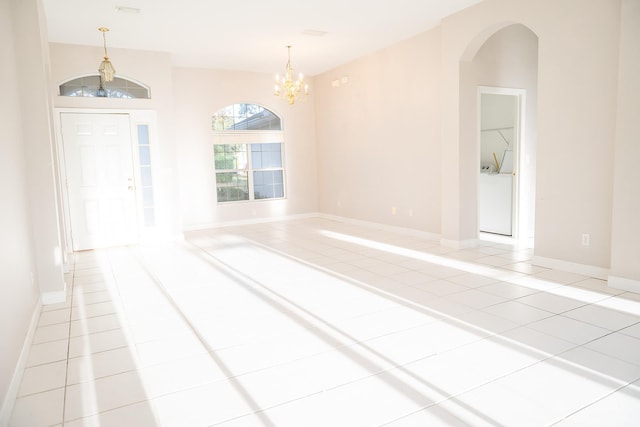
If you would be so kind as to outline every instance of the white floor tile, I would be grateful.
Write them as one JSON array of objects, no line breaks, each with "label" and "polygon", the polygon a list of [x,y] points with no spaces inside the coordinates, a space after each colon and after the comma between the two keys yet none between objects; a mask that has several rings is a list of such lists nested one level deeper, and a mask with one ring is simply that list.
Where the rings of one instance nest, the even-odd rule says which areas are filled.
[{"label": "white floor tile", "polygon": [[633,364],[640,365],[640,339],[619,333],[612,333],[602,337],[586,344],[586,347]]},{"label": "white floor tile", "polygon": [[490,306],[504,302],[506,299],[498,296],[473,289],[470,289],[465,291],[460,292],[449,295],[446,298],[452,301],[466,305],[475,308],[481,308]]},{"label": "white floor tile", "polygon": [[71,315],[71,320],[76,320],[93,317],[116,313],[116,307],[112,301],[105,301],[107,302],[102,302],[79,307],[73,307]]},{"label": "white floor tile", "polygon": [[51,325],[43,326],[37,328],[34,335],[33,344],[38,344],[65,339],[69,337],[69,322]]},{"label": "white floor tile", "polygon": [[32,367],[38,365],[65,360],[66,360],[68,355],[68,349],[69,343],[68,339],[62,339],[64,340],[53,341],[40,344],[35,344],[31,346],[29,356],[25,367]]},{"label": "white floor tile", "polygon": [[128,405],[145,401],[147,398],[138,371],[133,371],[102,378],[95,381],[82,383],[66,387],[65,410],[65,420],[73,420],[86,417]]},{"label": "white floor tile", "polygon": [[83,306],[102,302],[111,301],[112,299],[112,291],[108,290],[100,291],[88,293],[82,293],[74,294],[72,301],[72,307]]},{"label": "white floor tile", "polygon": [[122,329],[114,329],[109,331],[99,332],[92,334],[69,338],[69,357],[71,358],[90,354],[113,349],[124,347],[128,345],[127,339],[125,333]]},{"label": "white floor tile", "polygon": [[33,427],[48,427],[62,422],[63,418],[63,411],[64,397],[65,391],[63,387],[58,389],[36,394],[18,398],[15,403],[9,426],[12,427],[22,427],[26,426]]},{"label": "white floor tile", "polygon": [[640,317],[631,315],[626,313],[619,312],[615,310],[592,304],[563,313],[564,316],[568,317],[588,323],[614,331],[616,331],[640,322]]},{"label": "white floor tile", "polygon": [[446,280],[436,280],[420,284],[412,285],[417,288],[438,296],[444,296],[471,289],[469,287]]},{"label": "white floor tile", "polygon": [[132,349],[128,347],[123,347],[117,349],[94,353],[89,355],[68,359],[67,385],[71,385],[95,380],[104,377],[125,372],[131,371],[136,369],[136,362],[132,353]]},{"label": "white floor tile", "polygon": [[[604,281],[532,265],[533,250],[519,250],[507,243],[482,242],[474,249],[457,250],[440,246],[438,241],[315,218],[191,232],[187,242],[145,247],[117,248],[74,254],[76,272],[68,273],[68,302],[43,307],[11,425],[61,426],[65,412],[65,426],[145,426],[222,425],[233,427],[264,425],[290,426],[365,425],[535,425],[624,425],[638,418],[640,375],[640,296],[609,289]],[[342,272],[333,275],[324,266]]]},{"label": "white floor tile", "polygon": [[136,347],[141,366],[148,366],[156,364],[168,362],[188,357],[207,353],[207,349],[202,344],[194,334],[186,334],[188,335],[177,336],[170,339],[165,339],[156,341],[152,341],[136,344]]},{"label": "white floor tile", "polygon": [[602,398],[621,386],[618,382],[571,361],[567,361],[560,356],[539,363],[496,381],[496,385],[507,387],[514,395],[518,395],[555,414],[570,414]]},{"label": "white floor tile", "polygon": [[509,301],[493,305],[485,308],[482,310],[489,313],[512,321],[522,325],[537,321],[554,315],[553,313],[543,310],[515,301]]},{"label": "white floor tile", "polygon": [[477,288],[480,291],[485,292],[509,299],[519,298],[522,297],[540,292],[538,289],[529,288],[525,286],[516,285],[515,283],[503,282],[499,282],[497,283],[493,283],[489,285],[481,286]]},{"label": "white floor tile", "polygon": [[572,364],[579,369],[588,371],[590,375],[601,378],[601,382],[613,384],[613,388],[624,386],[639,379],[640,379],[640,364],[633,364],[588,348],[583,346],[572,349],[556,356],[558,359]]},{"label": "white floor tile", "polygon": [[442,427],[467,427],[471,424],[456,415],[455,411],[448,410],[442,405],[433,405],[425,409],[420,410],[384,425],[390,427],[414,427],[419,426]]},{"label": "white floor tile", "polygon": [[25,369],[22,379],[21,386],[17,396],[24,396],[60,388],[65,386],[66,365],[66,361],[60,361],[36,366]]},{"label": "white floor tile", "polygon": [[108,288],[108,284],[102,281],[94,283],[89,283],[85,284],[81,283],[74,283],[73,290],[74,294],[83,294],[97,292],[102,291],[106,291]]},{"label": "white floor tile", "polygon": [[548,269],[534,274],[535,278],[536,277],[554,282],[566,284],[574,283],[582,281],[588,278],[583,276],[573,273],[552,269]]},{"label": "white floor tile", "polygon": [[526,325],[530,328],[556,337],[572,343],[581,345],[601,337],[610,333],[609,330],[595,326],[579,321],[562,316],[555,316],[546,318]]},{"label": "white floor tile", "polygon": [[484,333],[488,334],[501,333],[520,326],[519,324],[510,320],[479,310],[467,311],[456,316],[456,318],[471,327],[480,330]]},{"label": "white floor tile", "polygon": [[203,354],[186,358],[142,368],[140,374],[143,380],[144,386],[149,398],[154,398],[185,390],[192,388],[198,387],[224,379],[234,374],[225,370],[225,366],[216,359],[215,355]]},{"label": "white floor tile", "polygon": [[557,424],[558,426],[567,427],[597,427],[606,425],[611,426],[635,426],[640,418],[640,382],[637,382],[608,395],[600,400],[591,404],[571,415]]},{"label": "white floor tile", "polygon": [[65,422],[65,427],[124,427],[128,426],[143,427],[159,427],[160,425],[155,415],[155,411],[150,401],[132,404],[107,411],[88,417]]},{"label": "white floor tile", "polygon": [[576,346],[575,344],[547,334],[529,328],[525,326],[507,331],[501,334],[500,337],[511,340],[520,345],[527,347],[533,351],[540,352],[547,356],[555,355],[566,351]]},{"label": "white floor tile", "polygon": [[625,328],[619,331],[620,333],[640,339],[640,323],[638,323],[631,326]]},{"label": "white floor tile", "polygon": [[71,308],[65,308],[61,309],[49,311],[43,311],[40,316],[38,324],[39,327],[44,326],[65,323],[70,321],[70,316]]},{"label": "white floor tile", "polygon": [[564,296],[559,296],[545,292],[539,292],[537,293],[519,298],[518,302],[529,305],[536,308],[558,314],[586,305],[587,303]]},{"label": "white floor tile", "polygon": [[249,392],[237,384],[227,381],[219,381],[204,386],[174,393],[154,399],[153,402],[156,408],[159,421],[163,427],[204,426],[212,425],[220,422],[251,413],[258,409]]},{"label": "white floor tile", "polygon": [[449,400],[438,405],[443,409],[463,420],[467,426],[513,426],[534,427],[550,425],[562,417],[563,413],[561,409],[551,408],[518,393],[499,382],[492,382]]},{"label": "white floor tile", "polygon": [[100,316],[81,319],[72,321],[70,331],[70,337],[76,337],[84,335],[87,335],[110,330],[119,329],[123,327],[121,320],[117,314],[108,314]]}]

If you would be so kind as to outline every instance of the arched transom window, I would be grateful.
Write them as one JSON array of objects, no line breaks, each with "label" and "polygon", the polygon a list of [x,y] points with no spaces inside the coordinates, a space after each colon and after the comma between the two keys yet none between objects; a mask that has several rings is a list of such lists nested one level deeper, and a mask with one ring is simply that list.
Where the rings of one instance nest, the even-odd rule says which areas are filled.
[{"label": "arched transom window", "polygon": [[150,92],[149,88],[141,84],[122,77],[116,77],[110,82],[101,82],[100,75],[90,75],[72,79],[63,83],[59,87],[60,96],[83,97],[102,97],[115,98],[138,99],[150,99]]},{"label": "arched transom window", "polygon": [[212,116],[212,128],[214,132],[214,159],[217,201],[221,203],[270,199],[280,199],[285,197],[284,145],[281,119],[275,113],[261,106],[253,104],[232,104],[218,111]]}]

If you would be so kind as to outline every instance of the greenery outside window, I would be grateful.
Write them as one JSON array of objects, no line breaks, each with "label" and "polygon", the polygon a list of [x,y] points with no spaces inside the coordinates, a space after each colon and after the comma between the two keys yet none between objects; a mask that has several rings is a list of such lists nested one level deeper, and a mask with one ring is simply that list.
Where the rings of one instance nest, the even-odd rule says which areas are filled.
[{"label": "greenery outside window", "polygon": [[216,178],[217,198],[218,202],[231,202],[235,201],[284,198],[284,173],[282,157],[282,143],[248,143],[246,144],[214,144],[214,159],[216,171]]},{"label": "greenery outside window", "polygon": [[284,146],[281,119],[275,113],[261,106],[253,104],[233,104],[218,111],[212,118],[212,128],[214,132],[214,159],[217,199],[219,203],[285,198]]}]

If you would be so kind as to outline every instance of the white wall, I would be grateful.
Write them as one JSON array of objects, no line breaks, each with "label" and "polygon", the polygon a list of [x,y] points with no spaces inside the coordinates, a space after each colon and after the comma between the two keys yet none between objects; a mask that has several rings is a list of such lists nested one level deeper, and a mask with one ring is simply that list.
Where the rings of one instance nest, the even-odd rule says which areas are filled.
[{"label": "white wall", "polygon": [[[151,141],[155,212],[158,232],[166,236],[173,236],[181,232],[177,177],[176,152],[173,119],[174,115],[171,56],[167,53],[129,50],[125,49],[109,49],[110,58],[119,76],[140,82],[151,87],[151,99],[82,98],[58,96],[60,83],[76,77],[96,73],[103,55],[103,48],[52,43],[50,47],[51,57],[51,90],[55,95],[53,105],[57,108],[120,110],[153,110],[157,112],[157,128]],[[100,34],[96,29],[96,38]]]},{"label": "white wall", "polygon": [[[318,142],[318,169],[320,210],[325,213],[385,224],[406,227],[433,233],[440,233],[441,168],[448,166],[442,164],[440,153],[440,32],[436,29],[345,65],[316,77],[316,115]],[[348,83],[333,88],[332,81],[348,77]],[[392,214],[392,207],[396,207],[396,215]]]},{"label": "white wall", "polygon": [[[462,103],[459,90],[461,71],[460,60],[470,60],[483,42],[498,29],[513,23],[521,23],[529,28],[539,37],[536,232],[536,254],[542,257],[605,268],[609,265],[611,217],[611,198],[613,143],[616,109],[619,17],[620,5],[618,1],[603,0],[591,1],[588,8],[579,0],[552,1],[490,0],[465,10],[443,21],[443,89],[446,95],[443,100],[443,159],[452,165],[443,176],[443,192],[452,194],[459,203],[443,203],[443,232],[446,238],[456,240],[472,238],[468,222],[460,213],[472,208],[466,195],[474,184],[462,174],[471,154],[464,135],[472,125],[460,120]],[[581,233],[591,234],[591,247],[581,246]]]},{"label": "white wall", "polygon": [[43,22],[43,9],[39,0],[13,1],[14,11],[13,24],[16,48],[18,52],[16,64],[18,69],[18,86],[20,90],[20,107],[22,115],[23,135],[27,159],[28,188],[30,197],[31,225],[33,231],[36,269],[35,276],[45,302],[61,302],[66,298],[63,274],[63,260],[59,226],[57,190],[51,129],[50,94],[49,89],[49,60],[46,27]]},{"label": "white wall", "polygon": [[[532,87],[528,112],[538,115],[528,119],[528,129],[536,143],[536,155],[529,160],[536,165],[535,253],[541,259],[562,260],[568,265],[592,266],[599,272],[608,270],[611,250],[613,163],[616,124],[620,1],[593,0],[587,8],[580,0],[543,0],[535,2],[524,0],[486,0],[447,18],[437,28],[316,77],[320,208],[322,212],[440,233],[445,241],[460,242],[476,238],[477,152],[477,109],[475,85],[493,83],[480,77],[490,75],[474,68],[472,61],[482,46],[496,31],[518,23],[511,31],[529,30],[538,37],[537,67],[531,65],[536,56],[527,53],[524,62],[512,64],[512,68],[522,65],[528,81],[538,80]],[[486,68],[505,87],[520,87],[520,83],[507,74],[500,76],[497,69]],[[349,75],[349,84],[332,89],[331,81]],[[494,50],[513,50],[513,40],[505,39]],[[581,234],[590,234],[591,246],[581,246]],[[391,206],[396,206],[398,215],[391,215]],[[415,216],[407,216],[411,207]]]},{"label": "white wall", "polygon": [[640,116],[640,25],[640,0],[623,0],[621,12],[620,55],[618,89],[617,117],[615,145],[613,199],[613,219],[611,265],[610,285],[613,280],[615,286],[640,292],[640,228],[640,139],[638,129],[638,120]]},{"label": "white wall", "polygon": [[[314,97],[314,87],[311,79],[311,98],[300,100],[290,107],[284,100],[273,95],[273,76],[267,74],[231,71],[177,68],[174,72],[175,126],[177,150],[180,173],[180,187],[183,228],[190,229],[237,221],[251,220],[317,212],[317,185]],[[220,109],[235,103],[251,103],[261,105],[271,110],[282,118],[285,148],[286,199],[217,204],[213,152],[212,116]]]},{"label": "white wall", "polygon": [[31,273],[37,273],[32,235],[27,164],[25,160],[25,146],[28,141],[21,125],[33,123],[29,120],[23,120],[23,116],[19,107],[22,101],[23,89],[19,76],[24,70],[18,67],[18,59],[17,52],[25,56],[40,55],[40,51],[24,50],[20,49],[23,45],[16,38],[16,25],[34,19],[33,10],[26,11],[21,7],[16,7],[18,1],[0,0],[0,55],[3,59],[0,63],[0,80],[5,84],[3,94],[0,98],[0,116],[3,124],[0,136],[0,156],[2,163],[0,170],[0,199],[2,203],[0,210],[0,297],[0,407],[5,402],[9,386],[33,315],[39,304],[39,290],[31,278]]}]

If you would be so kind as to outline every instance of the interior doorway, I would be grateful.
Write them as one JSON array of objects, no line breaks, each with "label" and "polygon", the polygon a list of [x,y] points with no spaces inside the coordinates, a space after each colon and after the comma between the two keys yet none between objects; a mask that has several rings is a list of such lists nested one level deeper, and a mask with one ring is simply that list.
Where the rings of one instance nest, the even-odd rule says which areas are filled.
[{"label": "interior doorway", "polygon": [[60,116],[60,125],[64,162],[64,168],[71,239],[74,251],[131,244],[138,242],[139,234],[131,128],[129,113],[72,113],[62,112]]},{"label": "interior doorway", "polygon": [[520,168],[524,138],[526,90],[520,89],[486,87],[478,87],[479,134],[480,148],[478,190],[478,228],[480,232],[510,237],[517,239],[531,237],[526,235],[522,215],[524,208],[521,201],[529,199],[533,190],[525,185],[525,181],[520,179]]}]

